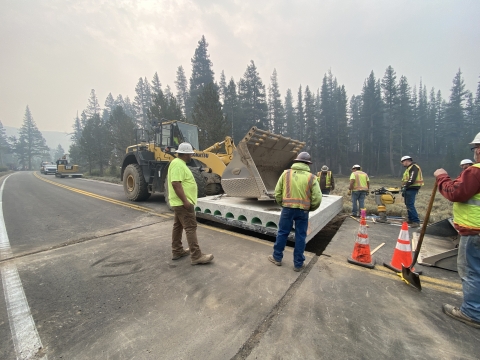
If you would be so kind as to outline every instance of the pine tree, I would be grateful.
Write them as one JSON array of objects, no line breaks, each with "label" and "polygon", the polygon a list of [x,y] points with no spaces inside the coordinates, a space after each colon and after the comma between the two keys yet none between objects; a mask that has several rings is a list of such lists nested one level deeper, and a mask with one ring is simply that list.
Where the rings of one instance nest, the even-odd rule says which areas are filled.
[{"label": "pine tree", "polygon": [[133,107],[135,110],[136,118],[137,122],[137,126],[145,130],[149,130],[148,116],[148,112],[151,105],[151,93],[150,86],[146,78],[145,79],[139,78],[135,90],[136,95],[134,99]]},{"label": "pine tree", "polygon": [[115,106],[115,101],[111,93],[109,93],[105,101],[105,108],[106,110],[107,108],[109,115]]},{"label": "pine tree", "polygon": [[188,84],[183,67],[180,65],[177,69],[175,85],[176,85],[177,93],[176,99],[178,104],[181,109],[184,116],[185,118],[186,116],[186,105],[188,102]]},{"label": "pine tree", "polygon": [[297,102],[295,114],[296,115],[295,124],[295,139],[300,141],[304,141],[305,137],[305,116],[303,104],[303,96],[302,87],[300,84],[299,89],[297,95]]},{"label": "pine tree", "polygon": [[[305,89],[304,95],[304,99],[305,109],[304,107],[305,115],[305,135],[306,149],[313,157],[316,153],[316,149],[317,139],[316,130],[317,126],[315,120],[315,109],[314,98],[310,90],[308,84]],[[314,158],[314,162],[319,160]]]},{"label": "pine tree", "polygon": [[23,166],[29,170],[32,170],[32,163],[36,157],[40,158],[48,153],[49,149],[40,131],[39,131],[28,106],[26,108],[23,124],[19,131],[19,137],[18,142],[16,145],[16,152]]},{"label": "pine tree", "polygon": [[398,87],[396,81],[396,74],[394,70],[391,66],[388,66],[382,80],[383,99],[385,106],[385,117],[388,145],[388,155],[391,175],[395,176],[394,157],[395,157],[394,150],[394,143],[396,142],[396,138],[395,134],[398,130],[397,117],[396,119],[398,103]]},{"label": "pine tree", "polygon": [[163,119],[172,120],[178,120],[183,121],[185,120],[181,109],[177,102],[176,98],[170,93],[169,95],[165,94],[161,91],[155,95],[153,99],[153,103],[150,109],[150,117],[159,121]]},{"label": "pine tree", "polygon": [[101,110],[100,107],[99,102],[94,89],[92,89],[88,100],[88,104],[86,109],[85,112],[86,116],[91,118],[95,115],[100,115]]},{"label": "pine tree", "polygon": [[244,136],[251,127],[255,126],[263,130],[269,130],[268,117],[268,108],[266,100],[266,93],[265,86],[262,81],[253,60],[252,60],[248,66],[239,84],[239,100],[241,108],[243,121],[235,129],[236,131],[235,138],[240,139]]},{"label": "pine tree", "polygon": [[59,143],[55,151],[54,159],[58,159],[62,158],[63,155],[65,155],[65,152],[63,148]]},{"label": "pine tree", "polygon": [[396,139],[397,147],[396,152],[402,156],[410,154],[412,150],[412,143],[410,139],[413,133],[413,109],[414,105],[412,100],[411,91],[407,78],[401,75],[398,87],[398,105],[397,112],[398,126],[397,141]]},{"label": "pine tree", "polygon": [[100,172],[100,176],[103,176],[104,169],[108,164],[112,148],[110,147],[108,125],[103,123],[99,115],[97,114],[88,119],[82,133],[82,137],[79,144],[82,152],[86,159],[89,167],[90,174],[97,165]]},{"label": "pine tree", "polygon": [[381,88],[380,81],[376,80],[372,70],[364,85],[362,92],[362,102],[361,117],[362,125],[361,134],[362,138],[361,159],[361,166],[367,173],[378,174],[380,169],[380,158],[382,151],[384,129],[383,122],[383,105],[381,97]]},{"label": "pine tree", "polygon": [[465,131],[464,104],[467,93],[460,68],[453,80],[450,97],[447,106],[445,116],[445,138],[448,143],[454,143],[458,140],[460,135],[463,140],[466,134]]},{"label": "pine tree", "polygon": [[0,122],[0,166],[4,167],[5,163],[5,157],[6,155],[11,153],[11,146],[9,142],[8,141],[5,130],[1,121]]},{"label": "pine tree", "polygon": [[282,102],[281,98],[281,94],[279,88],[276,69],[274,69],[273,73],[270,79],[271,81],[269,88],[269,101],[268,105],[269,109],[269,118],[270,126],[275,134],[281,134],[284,132],[285,120],[285,111]]},{"label": "pine tree", "polygon": [[151,96],[153,97],[154,95],[159,93],[162,89],[162,85],[158,75],[156,71],[152,79],[151,92]]},{"label": "pine tree", "polygon": [[349,111],[350,116],[349,123],[349,150],[350,150],[358,154],[363,147],[362,124],[361,118],[362,98],[359,94],[358,96],[353,95],[350,100]]},{"label": "pine tree", "polygon": [[126,96],[123,103],[123,107],[125,112],[128,116],[133,118],[136,119],[137,117],[137,115],[134,107],[129,97],[127,96]]},{"label": "pine tree", "polygon": [[133,145],[136,139],[135,136],[135,129],[136,127],[134,119],[126,114],[122,106],[118,106],[113,109],[108,122],[110,148],[112,149],[112,155],[110,159],[112,165],[120,165],[120,163],[127,147]]},{"label": "pine tree", "polygon": [[122,95],[120,93],[115,100],[114,105],[115,106],[120,106],[125,108],[125,103]]},{"label": "pine tree", "polygon": [[220,100],[224,105],[225,102],[225,97],[227,89],[227,87],[226,78],[223,69],[220,76],[220,82],[218,86],[218,88]]},{"label": "pine tree", "polygon": [[344,85],[340,86],[337,86],[334,93],[336,126],[335,129],[336,140],[333,145],[334,150],[333,154],[334,154],[335,163],[337,166],[337,173],[342,175],[342,166],[348,168],[347,162],[348,160],[348,120],[347,109],[348,103],[346,91]]},{"label": "pine tree", "polygon": [[292,93],[290,89],[287,89],[285,100],[285,119],[286,123],[284,135],[288,137],[294,138],[295,132],[295,110],[293,104],[293,98]]},{"label": "pine tree", "polygon": [[239,124],[240,114],[239,103],[236,84],[233,78],[231,78],[228,85],[226,89],[223,110],[229,129],[228,134],[236,140],[234,136],[235,132],[235,126]]},{"label": "pine tree", "polygon": [[187,119],[190,119],[192,111],[198,96],[205,86],[214,82],[214,73],[212,69],[212,63],[207,51],[208,45],[204,36],[202,34],[202,38],[199,41],[193,57],[191,60],[192,66],[192,74],[190,80],[190,89],[189,100],[187,104]]},{"label": "pine tree", "polygon": [[420,81],[419,89],[418,94],[417,119],[418,129],[418,154],[427,154],[428,150],[428,145],[427,141],[428,137],[427,129],[428,123],[427,116],[428,118],[428,100],[426,86],[423,85],[422,81]]},{"label": "pine tree", "polygon": [[204,87],[202,92],[199,94],[192,113],[193,123],[197,125],[201,130],[199,134],[199,146],[203,149],[223,140],[228,132],[227,124],[223,115],[222,108],[216,87],[213,83],[209,83]]}]

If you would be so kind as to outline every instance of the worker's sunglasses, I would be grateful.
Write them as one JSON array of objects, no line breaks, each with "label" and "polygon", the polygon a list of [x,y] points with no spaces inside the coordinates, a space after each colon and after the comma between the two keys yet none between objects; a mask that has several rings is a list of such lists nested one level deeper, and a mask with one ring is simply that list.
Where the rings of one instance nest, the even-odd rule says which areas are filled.
[{"label": "worker's sunglasses", "polygon": [[477,147],[473,147],[472,146],[471,151],[474,152],[476,148],[480,148],[480,146],[475,146]]}]

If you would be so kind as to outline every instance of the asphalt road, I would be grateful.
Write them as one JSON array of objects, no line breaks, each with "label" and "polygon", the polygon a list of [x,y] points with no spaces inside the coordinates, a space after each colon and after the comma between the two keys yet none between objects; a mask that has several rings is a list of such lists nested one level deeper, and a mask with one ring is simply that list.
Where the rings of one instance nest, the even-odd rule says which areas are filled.
[{"label": "asphalt road", "polygon": [[[136,206],[125,199],[122,187],[118,185],[80,179],[65,178],[61,179],[35,172],[17,172],[7,178],[4,185],[2,203],[4,223],[11,251],[1,251],[0,265],[18,264],[19,272],[27,300],[34,318],[40,307],[45,314],[55,306],[53,299],[62,298],[61,294],[70,293],[66,300],[81,296],[82,300],[77,302],[79,307],[86,308],[98,306],[90,303],[90,285],[84,272],[92,268],[91,264],[75,263],[74,259],[79,255],[79,245],[93,240],[91,254],[99,261],[92,267],[100,277],[123,276],[139,271],[140,266],[137,260],[128,259],[120,260],[114,258],[116,244],[109,244],[104,255],[94,249],[99,245],[105,243],[104,239],[113,234],[124,234],[136,229],[147,228],[153,224],[172,220],[170,216],[162,215],[163,211],[169,213],[162,196],[155,196],[144,206],[142,211],[127,206]],[[16,359],[15,346],[11,332],[5,297],[0,297],[0,359]],[[56,266],[49,266],[48,261],[59,249],[64,250]],[[64,325],[57,319],[54,323],[62,328],[68,328],[68,319]],[[65,312],[65,308],[57,307],[56,312]],[[122,289],[117,289],[118,296],[122,295]],[[66,313],[79,311],[69,308]],[[33,258],[41,260],[34,265]],[[36,328],[46,328],[41,323]],[[63,281],[71,276],[67,284]],[[24,268],[20,264],[28,264]],[[68,339],[69,334],[63,333]],[[155,215],[149,213],[149,208]]]},{"label": "asphalt road", "polygon": [[[4,297],[0,296],[0,359],[241,359],[478,359],[479,331],[446,316],[440,311],[443,303],[460,304],[462,292],[458,273],[433,268],[423,268],[421,293],[402,282],[397,275],[380,265],[372,270],[346,263],[359,224],[348,218],[320,257],[306,252],[306,270],[294,273],[292,266],[292,249],[287,248],[282,266],[275,266],[267,260],[273,244],[258,237],[202,224],[197,228],[202,252],[215,254],[215,262],[202,266],[191,266],[188,258],[171,261],[171,241],[172,215],[167,209],[161,196],[154,196],[147,202],[136,204],[125,201],[122,186],[80,179],[60,179],[31,172],[19,172],[0,180],[0,271]],[[384,243],[375,255],[379,264],[389,260],[398,238],[399,227],[373,223],[368,230],[372,248]]]}]

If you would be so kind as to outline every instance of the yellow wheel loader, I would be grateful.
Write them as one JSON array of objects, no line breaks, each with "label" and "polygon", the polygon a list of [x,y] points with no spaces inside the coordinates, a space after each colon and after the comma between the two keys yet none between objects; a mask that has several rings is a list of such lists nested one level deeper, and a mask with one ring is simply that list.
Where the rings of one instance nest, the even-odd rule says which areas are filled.
[{"label": "yellow wheel loader", "polygon": [[65,154],[62,158],[57,160],[56,163],[56,169],[55,176],[58,177],[62,178],[66,177],[79,178],[83,176],[83,175],[79,170],[79,166],[77,165],[73,165],[69,164],[68,157],[67,159],[68,154]]},{"label": "yellow wheel loader", "polygon": [[163,193],[168,200],[166,182],[169,163],[176,157],[175,150],[181,142],[189,142],[195,150],[192,160],[188,165],[194,176],[198,186],[198,197],[202,197],[219,194],[225,191],[229,196],[251,198],[265,200],[274,198],[274,188],[279,177],[306,144],[253,127],[236,147],[230,137],[226,136],[224,140],[203,150],[199,150],[198,133],[198,126],[175,120],[152,123],[152,131],[147,135],[146,131],[138,130],[136,145],[128,147],[122,162],[120,177],[123,183],[125,195],[130,201],[142,201],[148,199],[152,193]]}]

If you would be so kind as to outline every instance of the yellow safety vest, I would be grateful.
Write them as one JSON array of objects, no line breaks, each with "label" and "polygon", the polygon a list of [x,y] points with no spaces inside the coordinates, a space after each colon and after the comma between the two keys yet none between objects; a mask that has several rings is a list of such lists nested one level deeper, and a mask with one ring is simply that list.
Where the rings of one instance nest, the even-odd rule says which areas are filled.
[{"label": "yellow safety vest", "polygon": [[[480,230],[480,193],[478,193],[466,202],[454,202],[453,207],[454,223],[461,226],[461,227],[468,228],[475,230]],[[474,167],[480,168],[480,164],[473,164]]]},{"label": "yellow safety vest", "polygon": [[[305,210],[309,210],[311,206],[311,196],[312,186],[315,184],[316,176],[307,171],[303,171],[290,169],[289,170],[285,170],[282,176],[284,176],[283,189],[283,195],[282,206],[292,208],[300,208]],[[294,172],[297,177],[295,183],[292,179]]]},{"label": "yellow safety vest", "polygon": [[368,187],[367,183],[368,175],[364,172],[358,170],[354,172],[355,180],[353,191],[368,191]]},{"label": "yellow safety vest", "polygon": [[[327,171],[326,175],[326,179],[325,188],[330,188],[331,186],[331,171]],[[320,182],[321,177],[322,173],[322,171],[321,171],[317,173],[318,181]]]},{"label": "yellow safety vest", "polygon": [[422,173],[421,168],[417,165],[419,164],[411,164],[405,171],[403,175],[402,182],[404,185],[409,179],[409,172],[412,166],[415,165],[417,166],[419,170],[416,178],[412,185],[409,187],[420,187],[424,185],[424,182]]}]

